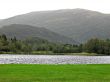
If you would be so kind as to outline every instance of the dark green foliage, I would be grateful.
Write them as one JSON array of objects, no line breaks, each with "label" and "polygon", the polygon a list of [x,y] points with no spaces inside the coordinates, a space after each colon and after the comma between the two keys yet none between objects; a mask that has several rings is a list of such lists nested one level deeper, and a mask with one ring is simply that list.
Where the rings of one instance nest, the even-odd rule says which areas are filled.
[{"label": "dark green foliage", "polygon": [[61,45],[56,47],[53,52],[56,53],[79,53],[80,52],[79,48],[80,47],[76,45],[64,44],[66,45]]},{"label": "dark green foliage", "polygon": [[9,41],[8,43],[7,38],[5,35],[1,35],[0,38],[0,52],[3,51],[8,52],[9,50],[9,46],[6,45],[9,45]]},{"label": "dark green foliage", "polygon": [[76,53],[81,51],[79,46],[75,45],[68,44],[54,43],[48,41],[37,37],[32,37],[34,38],[29,38],[25,40],[25,43],[29,44],[30,45],[31,45],[33,51],[52,51],[54,53]]},{"label": "dark green foliage", "polygon": [[[26,43],[30,45],[31,45],[32,50],[35,51],[52,51],[56,45],[57,46],[58,46],[57,43],[53,43],[43,39],[36,37],[31,37],[33,38],[28,38],[25,40],[23,41]],[[60,44],[60,43],[59,42],[59,44]]]},{"label": "dark green foliage", "polygon": [[16,37],[12,38],[8,39],[10,38],[7,39],[6,35],[0,35],[0,53],[10,53],[8,52],[15,53],[19,53],[23,54],[21,53],[25,54],[23,53],[29,54],[27,53],[34,54],[36,53],[34,52],[40,51],[41,55],[43,51],[48,53],[45,54],[49,54],[49,52],[52,52],[54,54],[72,53],[78,53],[85,52],[92,53],[96,53],[102,55],[100,54],[110,55],[110,41],[109,39],[105,40],[96,39],[98,38],[88,40],[86,43],[78,45],[67,44],[55,43],[50,42],[44,39],[43,39],[36,37],[28,38],[25,40],[17,40]]},{"label": "dark green foliage", "polygon": [[16,39],[16,37],[9,39],[7,39],[6,35],[1,35],[0,38],[0,53],[8,52],[19,53],[25,52],[26,53],[31,51],[31,47],[27,44],[22,41]]},{"label": "dark green foliage", "polygon": [[97,39],[91,39],[86,43],[83,45],[83,48],[85,52],[93,53],[102,54],[110,55],[110,40],[109,39],[105,40],[100,40],[96,38]]}]

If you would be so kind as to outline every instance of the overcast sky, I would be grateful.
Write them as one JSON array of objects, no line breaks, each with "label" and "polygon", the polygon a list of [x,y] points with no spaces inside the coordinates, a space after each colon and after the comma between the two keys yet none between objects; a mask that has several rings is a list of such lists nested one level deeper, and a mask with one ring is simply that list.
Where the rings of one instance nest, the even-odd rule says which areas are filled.
[{"label": "overcast sky", "polygon": [[110,0],[0,0],[0,19],[2,19],[10,17],[17,15],[26,13],[34,11],[37,11],[50,10],[67,9],[81,8],[86,9],[93,10],[105,13],[110,13]]}]

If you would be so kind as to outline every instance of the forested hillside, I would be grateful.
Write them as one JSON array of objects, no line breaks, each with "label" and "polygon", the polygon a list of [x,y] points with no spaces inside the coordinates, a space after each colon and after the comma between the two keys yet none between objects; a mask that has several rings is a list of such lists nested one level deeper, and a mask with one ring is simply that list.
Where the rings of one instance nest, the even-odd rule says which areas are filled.
[{"label": "forested hillside", "polygon": [[71,38],[66,37],[57,33],[51,31],[45,28],[41,27],[42,28],[28,25],[14,24],[11,25],[8,25],[1,28],[0,29],[0,34],[4,34],[8,36],[6,37],[11,37],[11,38],[15,36],[16,38],[20,40],[33,37],[38,37],[42,39],[49,40],[47,41],[58,43],[56,42],[67,44],[65,43],[70,44],[78,44],[78,42],[77,42]]}]

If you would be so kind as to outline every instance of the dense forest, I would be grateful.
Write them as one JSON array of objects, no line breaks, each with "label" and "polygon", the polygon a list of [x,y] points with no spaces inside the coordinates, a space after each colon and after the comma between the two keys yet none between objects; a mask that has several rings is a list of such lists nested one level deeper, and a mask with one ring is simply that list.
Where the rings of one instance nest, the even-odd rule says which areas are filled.
[{"label": "dense forest", "polygon": [[93,53],[105,55],[109,55],[110,53],[110,41],[109,39],[105,40],[101,40],[96,38],[88,40],[86,43],[78,45],[66,44],[57,43],[53,43],[43,39],[37,37],[29,38],[25,40],[17,40],[16,37],[11,38],[7,38],[6,35],[2,34],[4,35],[0,35],[0,53],[2,54],[6,53],[10,54],[8,53],[13,54],[62,54],[66,53],[64,54],[71,53],[80,53],[84,52],[89,53]]},{"label": "dense forest", "polygon": [[26,53],[31,52],[31,46],[30,46],[26,43],[22,41],[16,39],[16,37],[8,39],[6,36],[7,35],[1,35],[0,38],[0,53],[13,53],[26,52]]}]

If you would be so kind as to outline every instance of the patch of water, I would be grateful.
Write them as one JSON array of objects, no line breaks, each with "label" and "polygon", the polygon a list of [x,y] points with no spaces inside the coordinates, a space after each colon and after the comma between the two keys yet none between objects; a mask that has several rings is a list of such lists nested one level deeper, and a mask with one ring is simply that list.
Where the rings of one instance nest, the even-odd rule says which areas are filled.
[{"label": "patch of water", "polygon": [[79,56],[65,55],[14,55],[2,54],[4,55],[0,55],[0,64],[110,64],[110,56]]}]

